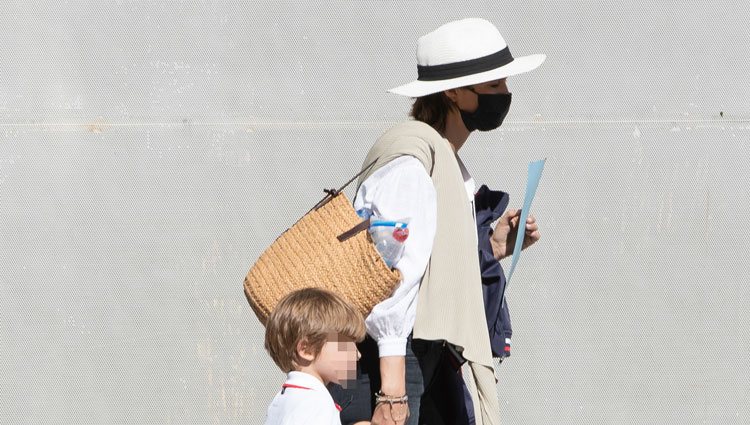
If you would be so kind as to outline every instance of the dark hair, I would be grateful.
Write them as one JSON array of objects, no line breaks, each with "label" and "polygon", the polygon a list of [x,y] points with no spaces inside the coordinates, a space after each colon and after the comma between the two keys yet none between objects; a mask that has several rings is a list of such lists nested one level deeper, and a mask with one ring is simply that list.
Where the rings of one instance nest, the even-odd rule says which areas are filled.
[{"label": "dark hair", "polygon": [[436,93],[416,98],[411,108],[410,116],[417,120],[427,123],[441,134],[445,131],[447,115],[455,106],[443,91]]}]

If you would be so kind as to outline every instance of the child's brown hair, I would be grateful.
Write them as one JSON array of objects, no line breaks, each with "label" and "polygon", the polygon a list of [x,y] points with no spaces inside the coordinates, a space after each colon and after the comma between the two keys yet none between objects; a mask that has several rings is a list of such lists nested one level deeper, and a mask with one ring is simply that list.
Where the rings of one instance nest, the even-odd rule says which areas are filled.
[{"label": "child's brown hair", "polygon": [[315,356],[319,354],[330,333],[336,333],[360,342],[365,337],[365,325],[361,314],[352,306],[332,292],[317,288],[305,288],[291,293],[284,297],[274,309],[266,322],[265,347],[276,364],[285,372],[296,370],[299,366],[297,348],[298,342],[305,340]]}]

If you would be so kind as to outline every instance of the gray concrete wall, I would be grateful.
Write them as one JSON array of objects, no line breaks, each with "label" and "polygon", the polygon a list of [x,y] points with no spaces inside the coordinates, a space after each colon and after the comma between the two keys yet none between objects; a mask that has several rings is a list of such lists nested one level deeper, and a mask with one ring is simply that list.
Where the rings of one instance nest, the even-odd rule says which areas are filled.
[{"label": "gray concrete wall", "polygon": [[0,424],[211,423],[262,424],[266,406],[283,379],[262,348],[262,330],[242,296],[242,278],[262,250],[320,197],[322,188],[341,184],[357,169],[369,145],[387,128],[405,117],[410,102],[384,91],[414,78],[415,38],[452,19],[479,15],[496,23],[515,54],[546,53],[549,60],[535,72],[508,80],[515,102],[501,131],[473,135],[461,154],[478,181],[511,193],[511,206],[521,205],[528,161],[549,158],[533,209],[542,227],[543,240],[523,256],[508,292],[515,330],[513,356],[498,369],[505,424],[557,423],[750,424],[750,272],[746,252],[750,244],[750,34],[746,1],[438,1],[46,1],[3,0],[0,11]]}]

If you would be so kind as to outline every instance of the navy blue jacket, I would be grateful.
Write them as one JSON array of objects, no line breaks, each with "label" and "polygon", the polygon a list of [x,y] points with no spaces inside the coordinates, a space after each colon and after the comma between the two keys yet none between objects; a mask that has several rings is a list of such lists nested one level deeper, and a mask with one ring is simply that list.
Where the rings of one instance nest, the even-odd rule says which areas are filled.
[{"label": "navy blue jacket", "polygon": [[490,190],[486,185],[482,185],[475,195],[476,220],[478,233],[479,257],[481,271],[486,320],[489,332],[491,346],[494,357],[503,358],[510,356],[510,342],[512,335],[510,315],[504,295],[506,283],[505,273],[500,263],[494,257],[490,241],[493,231],[491,224],[502,216],[509,203],[509,195],[504,192]]}]

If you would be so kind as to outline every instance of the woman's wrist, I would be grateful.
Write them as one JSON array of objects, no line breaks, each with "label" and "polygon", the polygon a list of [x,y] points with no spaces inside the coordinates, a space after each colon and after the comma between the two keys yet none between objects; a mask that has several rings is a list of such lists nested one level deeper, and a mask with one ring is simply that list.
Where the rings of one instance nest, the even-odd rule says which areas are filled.
[{"label": "woman's wrist", "polygon": [[389,396],[399,397],[406,394],[405,381],[405,356],[387,356],[380,358],[380,363],[381,385],[380,392]]},{"label": "woman's wrist", "polygon": [[506,257],[507,253],[505,251],[506,247],[503,243],[502,245],[498,242],[492,238],[490,238],[490,243],[493,253],[494,258],[499,261]]}]

